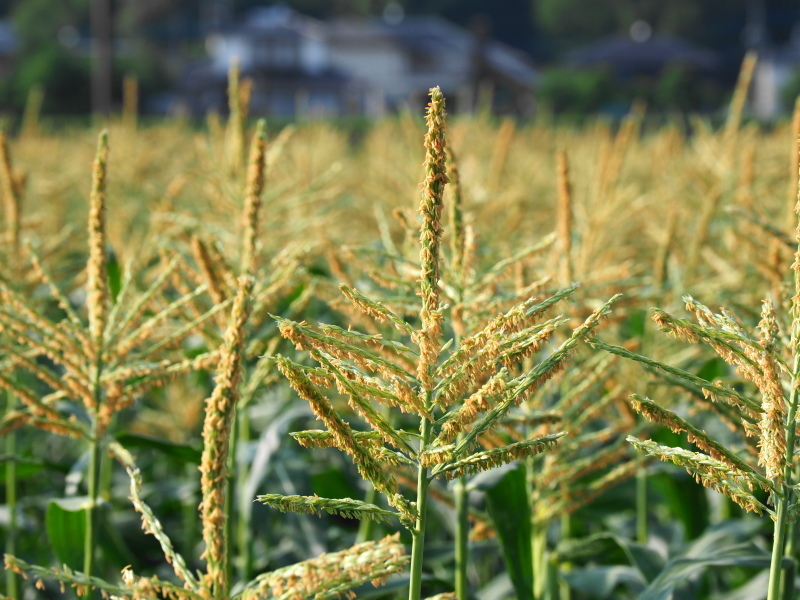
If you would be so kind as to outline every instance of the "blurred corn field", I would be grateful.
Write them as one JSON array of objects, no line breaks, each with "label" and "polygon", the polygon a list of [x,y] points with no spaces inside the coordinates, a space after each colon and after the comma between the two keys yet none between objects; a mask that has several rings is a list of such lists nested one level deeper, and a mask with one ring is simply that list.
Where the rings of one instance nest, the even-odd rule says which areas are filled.
[{"label": "blurred corn field", "polygon": [[3,199],[0,274],[0,383],[3,398],[0,528],[5,547],[4,595],[10,598],[322,599],[339,597],[576,600],[597,598],[790,600],[796,596],[798,463],[795,458],[798,369],[797,196],[800,107],[791,121],[764,130],[741,119],[753,57],[748,57],[723,127],[698,119],[653,127],[639,104],[619,124],[599,120],[579,129],[547,122],[447,117],[445,99],[435,87],[426,116],[406,113],[371,124],[356,138],[334,123],[310,122],[281,127],[247,118],[247,84],[231,72],[229,118],[210,115],[202,127],[178,121],[141,125],[132,106],[104,129],[50,129],[29,113],[18,134],[0,136],[0,187]]}]

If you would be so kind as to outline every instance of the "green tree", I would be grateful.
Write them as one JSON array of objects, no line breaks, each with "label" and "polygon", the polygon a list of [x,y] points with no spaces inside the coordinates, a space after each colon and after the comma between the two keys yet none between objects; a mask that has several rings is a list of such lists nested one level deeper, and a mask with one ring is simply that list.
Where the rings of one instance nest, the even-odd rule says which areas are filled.
[{"label": "green tree", "polygon": [[2,92],[4,104],[14,108],[22,107],[32,86],[41,85],[45,94],[45,111],[67,113],[87,112],[89,107],[89,67],[88,60],[69,51],[59,42],[59,33],[69,26],[79,29],[85,25],[88,17],[88,0],[62,0],[58,2],[47,0],[24,0],[16,3],[11,10],[11,21],[19,39],[19,48],[16,68],[8,80],[3,83]]},{"label": "green tree", "polygon": [[631,24],[637,20],[644,20],[651,24],[655,33],[666,35],[674,35],[691,36],[703,23],[705,14],[702,3],[695,0],[673,0],[666,2],[655,0],[608,0],[601,2],[593,0],[534,0],[534,15],[540,30],[547,35],[560,37],[565,47],[583,44],[603,36],[618,34],[626,34]]}]

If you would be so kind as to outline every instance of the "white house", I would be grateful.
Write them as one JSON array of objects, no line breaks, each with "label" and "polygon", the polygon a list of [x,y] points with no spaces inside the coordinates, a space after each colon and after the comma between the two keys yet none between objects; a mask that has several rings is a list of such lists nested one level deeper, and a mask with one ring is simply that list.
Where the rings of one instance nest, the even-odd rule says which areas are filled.
[{"label": "white house", "polygon": [[753,81],[751,89],[751,104],[754,116],[763,120],[773,120],[792,107],[786,107],[783,96],[784,90],[794,77],[800,73],[800,38],[793,43],[781,48],[767,48],[759,51],[758,60],[753,76]]},{"label": "white house", "polygon": [[181,86],[185,103],[195,112],[224,107],[224,77],[233,58],[238,58],[243,73],[254,81],[252,112],[290,116],[300,112],[322,115],[364,114],[375,117],[405,104],[421,102],[430,87],[439,85],[452,100],[449,104],[456,112],[474,110],[478,88],[495,90],[495,108],[502,112],[524,115],[531,112],[538,73],[524,54],[495,41],[476,35],[445,20],[433,17],[416,17],[391,20],[342,20],[324,22],[303,15],[281,4],[251,11],[242,23],[215,33],[207,39],[208,62],[194,65],[185,73]]}]

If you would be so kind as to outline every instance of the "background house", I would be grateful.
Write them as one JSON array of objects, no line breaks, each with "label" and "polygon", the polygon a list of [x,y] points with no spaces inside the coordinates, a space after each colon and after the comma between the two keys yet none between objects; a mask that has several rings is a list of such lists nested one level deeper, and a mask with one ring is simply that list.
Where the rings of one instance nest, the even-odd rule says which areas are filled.
[{"label": "background house", "polygon": [[226,110],[227,73],[234,60],[238,60],[242,73],[253,81],[251,111],[255,114],[266,114],[289,117],[299,113],[326,115],[347,113],[352,98],[359,95],[359,85],[350,77],[330,64],[329,28],[326,23],[303,15],[284,6],[278,6],[252,11],[243,22],[214,32],[207,37],[206,44],[208,59],[190,64],[181,76],[179,87],[181,102],[192,114],[202,114],[210,110]]},{"label": "background house", "polygon": [[18,48],[18,44],[17,37],[8,21],[0,21],[0,77],[5,77],[10,74],[14,66],[14,61]]},{"label": "background house", "polygon": [[331,24],[330,50],[332,64],[362,81],[381,95],[391,110],[408,102],[414,104],[422,103],[430,87],[440,85],[450,98],[449,109],[454,112],[469,112],[475,110],[481,88],[493,90],[495,112],[525,115],[533,111],[533,95],[539,75],[524,54],[481,34],[464,29],[437,17],[413,17],[394,24],[379,20],[339,20]]},{"label": "background house", "polygon": [[215,32],[208,37],[206,45],[208,59],[189,65],[180,79],[179,91],[182,104],[194,114],[225,109],[225,77],[232,60],[238,58],[243,74],[253,80],[252,113],[285,116],[380,115],[408,104],[422,103],[429,88],[439,84],[451,99],[450,108],[453,112],[475,110],[479,90],[491,90],[495,112],[526,115],[533,111],[533,97],[538,75],[528,58],[522,53],[482,35],[454,25],[439,17],[416,17],[389,22],[379,19],[342,19],[326,22],[305,16],[283,5],[252,10],[242,22]]},{"label": "background house", "polygon": [[769,120],[777,118],[787,106],[790,108],[795,98],[800,92],[800,22],[793,28],[793,33],[788,42],[784,44],[764,43],[758,48],[759,58],[754,74],[752,92],[752,106],[753,112],[758,119]]}]

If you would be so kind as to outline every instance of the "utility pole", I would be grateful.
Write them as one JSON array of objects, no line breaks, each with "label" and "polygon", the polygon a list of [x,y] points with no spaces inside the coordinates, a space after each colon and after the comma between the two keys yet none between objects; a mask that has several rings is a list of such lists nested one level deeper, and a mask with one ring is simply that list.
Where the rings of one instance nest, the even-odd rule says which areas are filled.
[{"label": "utility pole", "polygon": [[107,116],[111,113],[112,97],[112,25],[110,0],[91,0],[90,16],[91,36],[91,98],[93,115]]}]

